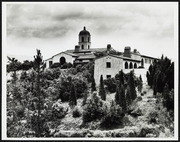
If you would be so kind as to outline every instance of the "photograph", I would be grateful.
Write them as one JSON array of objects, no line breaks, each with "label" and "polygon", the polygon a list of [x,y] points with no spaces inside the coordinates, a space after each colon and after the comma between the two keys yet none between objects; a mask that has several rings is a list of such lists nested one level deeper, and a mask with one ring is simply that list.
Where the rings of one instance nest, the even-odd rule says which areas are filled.
[{"label": "photograph", "polygon": [[3,140],[109,140],[113,141],[132,140],[178,140],[178,78],[179,73],[178,60],[179,56],[178,51],[178,2],[112,2],[2,2],[2,9],[2,105],[1,109],[2,115],[2,124],[1,128]]}]

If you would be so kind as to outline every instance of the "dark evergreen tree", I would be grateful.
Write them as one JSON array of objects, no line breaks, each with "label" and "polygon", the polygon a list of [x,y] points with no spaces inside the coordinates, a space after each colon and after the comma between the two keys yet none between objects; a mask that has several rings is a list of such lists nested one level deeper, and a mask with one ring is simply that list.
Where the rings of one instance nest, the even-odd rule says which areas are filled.
[{"label": "dark evergreen tree", "polygon": [[92,79],[91,88],[91,92],[96,91],[96,85],[94,77]]},{"label": "dark evergreen tree", "polygon": [[163,103],[165,107],[169,108],[170,100],[169,92],[170,94],[170,92],[168,84],[166,82],[165,88],[164,86],[163,97]]},{"label": "dark evergreen tree", "polygon": [[102,100],[106,100],[106,95],[104,86],[103,77],[101,74],[100,81],[99,92],[99,96],[100,96]]},{"label": "dark evergreen tree", "polygon": [[72,106],[76,106],[77,105],[77,101],[76,92],[73,82],[71,85],[71,89],[69,101],[69,105]]},{"label": "dark evergreen tree", "polygon": [[138,86],[138,91],[141,93],[143,85],[143,83],[141,75],[140,75],[138,79],[138,84],[137,88]]},{"label": "dark evergreen tree", "polygon": [[129,75],[128,84],[130,88],[131,99],[134,100],[135,100],[137,96],[135,88],[135,84],[134,75],[134,71],[131,71]]},{"label": "dark evergreen tree", "polygon": [[117,81],[116,85],[116,89],[115,100],[116,104],[120,104],[120,92],[119,85],[119,81]]},{"label": "dark evergreen tree", "polygon": [[126,94],[126,98],[127,106],[129,106],[130,105],[132,101],[131,96],[130,88],[131,87],[127,86]]},{"label": "dark evergreen tree", "polygon": [[124,87],[122,84],[120,87],[120,95],[119,99],[120,103],[119,103],[122,108],[122,112],[123,110],[124,114],[127,110],[126,102],[125,93]]},{"label": "dark evergreen tree", "polygon": [[36,131],[36,136],[39,137],[40,137],[43,130],[42,130],[40,125],[41,125],[42,118],[41,115],[41,111],[43,108],[43,98],[41,92],[41,88],[40,77],[43,70],[42,69],[43,61],[40,50],[37,50],[37,54],[38,55],[34,56],[34,70],[35,70],[37,74],[36,87],[35,96],[38,98],[37,103],[38,108],[37,121],[37,129],[35,129]]}]

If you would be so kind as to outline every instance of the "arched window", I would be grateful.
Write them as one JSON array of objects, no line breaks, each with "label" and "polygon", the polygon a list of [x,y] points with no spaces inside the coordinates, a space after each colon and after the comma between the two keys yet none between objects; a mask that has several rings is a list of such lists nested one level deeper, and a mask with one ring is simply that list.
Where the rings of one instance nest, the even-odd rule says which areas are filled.
[{"label": "arched window", "polygon": [[66,61],[65,57],[61,57],[60,60],[60,64],[63,65]]},{"label": "arched window", "polygon": [[88,44],[88,49],[90,49],[90,46]]},{"label": "arched window", "polygon": [[84,49],[84,45],[81,45],[82,49]]},{"label": "arched window", "polygon": [[131,61],[129,67],[131,70],[133,67],[133,65]]},{"label": "arched window", "polygon": [[84,37],[82,37],[82,42],[84,42]]},{"label": "arched window", "polygon": [[129,63],[125,62],[125,69],[128,69],[128,64]]},{"label": "arched window", "polygon": [[141,62],[141,66],[144,67],[144,60],[142,58]]},{"label": "arched window", "polygon": [[88,37],[88,42],[90,42],[90,37]]},{"label": "arched window", "polygon": [[137,64],[135,62],[134,64],[134,68],[137,68]]}]

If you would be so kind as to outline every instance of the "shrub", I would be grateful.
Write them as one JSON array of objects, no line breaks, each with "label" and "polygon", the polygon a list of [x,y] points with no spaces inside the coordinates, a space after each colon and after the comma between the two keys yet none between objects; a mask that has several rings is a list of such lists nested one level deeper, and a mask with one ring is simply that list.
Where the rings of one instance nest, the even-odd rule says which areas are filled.
[{"label": "shrub", "polygon": [[107,128],[117,125],[122,124],[124,113],[122,112],[122,108],[118,105],[116,105],[114,101],[110,103],[112,104],[111,105],[110,108],[107,112],[105,116],[102,118],[101,125],[103,127],[107,127]]},{"label": "shrub", "polygon": [[78,107],[75,107],[73,110],[73,117],[76,117],[74,118],[79,117],[82,115],[81,112]]},{"label": "shrub", "polygon": [[57,102],[53,104],[52,109],[52,114],[53,116],[52,117],[56,119],[56,118],[60,119],[64,117],[67,113],[68,112],[68,108],[65,108],[60,100],[57,101]]},{"label": "shrub", "polygon": [[149,123],[157,123],[158,113],[157,111],[154,111],[150,112],[148,117],[149,119]]},{"label": "shrub", "polygon": [[17,106],[16,109],[16,113],[18,117],[23,117],[24,115],[24,110],[26,109],[22,106]]},{"label": "shrub", "polygon": [[137,101],[141,101],[142,99],[141,95],[140,97],[139,95],[137,98]]},{"label": "shrub", "polygon": [[116,80],[113,78],[109,78],[104,80],[104,85],[106,85],[106,89],[111,93],[114,93],[116,90]]},{"label": "shrub", "polygon": [[94,120],[101,119],[101,118],[104,114],[106,112],[104,112],[105,110],[103,108],[103,103],[99,96],[98,97],[96,93],[94,93],[91,98],[87,100],[85,107],[84,105],[83,118],[83,122],[89,122]]}]

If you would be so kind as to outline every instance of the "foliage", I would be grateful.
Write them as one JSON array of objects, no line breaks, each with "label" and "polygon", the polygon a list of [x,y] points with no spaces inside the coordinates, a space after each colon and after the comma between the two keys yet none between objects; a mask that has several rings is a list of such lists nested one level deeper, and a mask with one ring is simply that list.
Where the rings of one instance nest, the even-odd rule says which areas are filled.
[{"label": "foliage", "polygon": [[106,85],[106,89],[111,93],[114,93],[116,90],[116,82],[115,78],[108,78],[104,80],[104,85]]},{"label": "foliage", "polygon": [[150,65],[149,69],[146,76],[147,76],[148,85],[152,88],[153,88],[154,92],[155,95],[157,92],[162,93],[165,85],[167,83],[169,87],[169,90],[172,90],[174,87],[174,62],[170,62],[172,61],[166,57],[164,58],[163,54],[161,58],[161,59],[157,61],[154,62],[153,65]]},{"label": "foliage", "polygon": [[96,91],[96,85],[94,77],[93,77],[91,85],[91,92],[92,92]]},{"label": "foliage", "polygon": [[126,103],[128,107],[130,105],[132,101],[131,96],[130,87],[128,85],[126,92]]},{"label": "foliage", "polygon": [[75,84],[71,84],[70,93],[69,100],[69,104],[70,106],[74,106],[75,105],[76,107],[77,103],[76,92],[74,85]]},{"label": "foliage", "polygon": [[94,93],[91,97],[91,98],[87,100],[85,107],[84,105],[83,114],[83,121],[84,123],[99,119],[101,119],[105,112],[104,107],[103,109],[103,104],[102,100],[98,97],[96,93]]},{"label": "foliage", "polygon": [[113,126],[119,125],[121,124],[122,126],[122,122],[124,115],[122,109],[118,104],[117,106],[113,100],[111,103],[111,104],[110,108],[107,110],[106,115],[102,118],[101,125],[103,127],[109,128]]},{"label": "foliage", "polygon": [[140,75],[138,79],[137,80],[137,87],[139,92],[141,93],[143,85],[143,83],[141,75]]},{"label": "foliage", "polygon": [[63,119],[61,118],[65,117],[66,113],[67,115],[68,109],[69,108],[64,107],[61,101],[59,100],[53,104],[52,107],[52,118],[55,119]]},{"label": "foliage", "polygon": [[131,99],[134,100],[135,100],[137,96],[135,88],[135,80],[134,73],[132,70],[129,75],[128,82],[128,84],[130,89]]},{"label": "foliage", "polygon": [[119,104],[122,109],[123,112],[126,112],[127,108],[126,103],[125,92],[124,87],[125,86],[121,85],[120,89],[120,93],[119,102],[120,100]]},{"label": "foliage", "polygon": [[78,107],[76,107],[74,108],[72,113],[74,118],[79,117],[82,115],[82,114]]},{"label": "foliage", "polygon": [[101,74],[100,81],[99,92],[99,96],[100,96],[102,100],[106,100],[106,94],[104,86],[103,77]]}]

